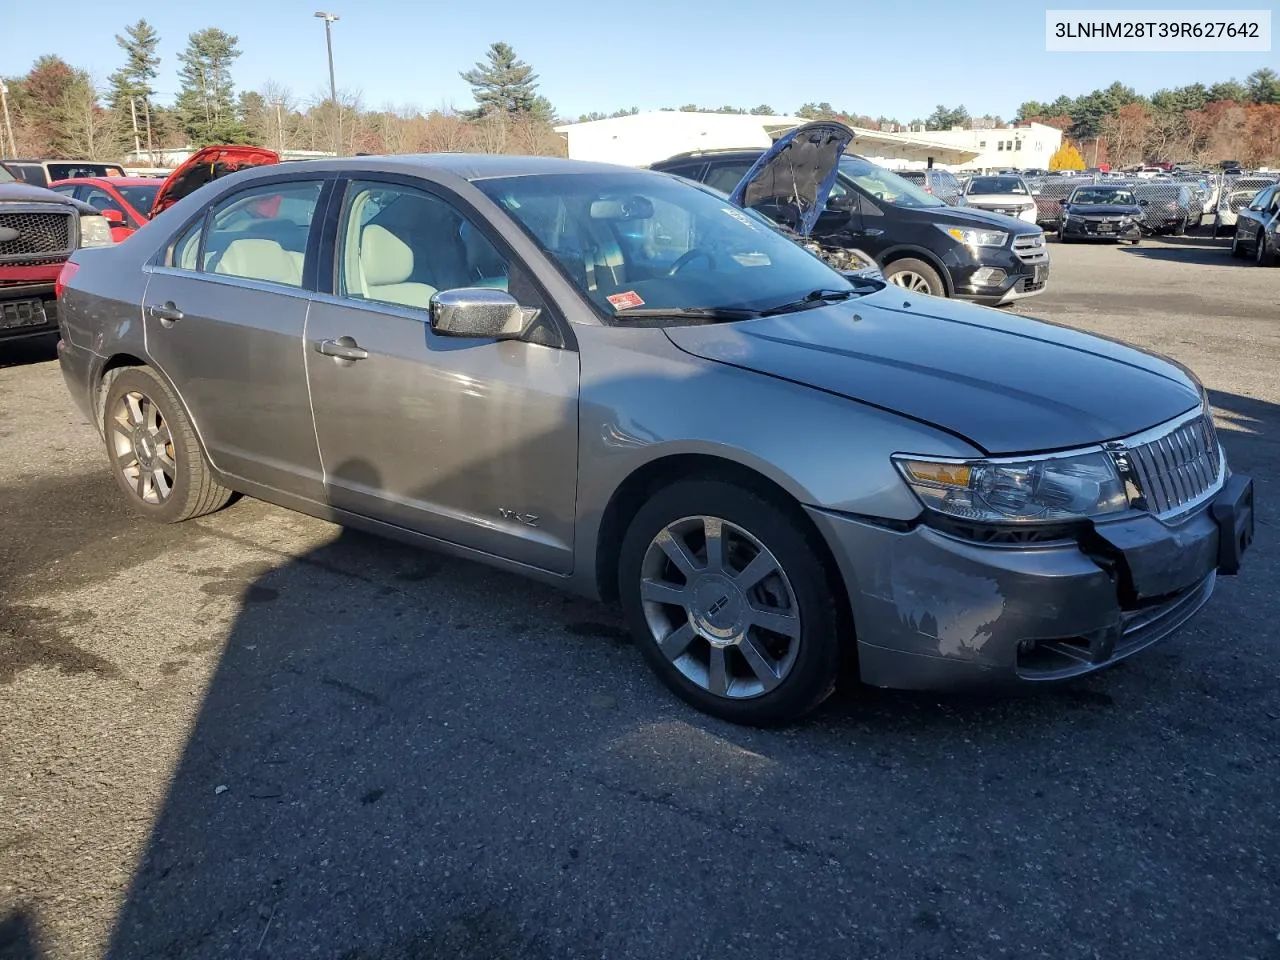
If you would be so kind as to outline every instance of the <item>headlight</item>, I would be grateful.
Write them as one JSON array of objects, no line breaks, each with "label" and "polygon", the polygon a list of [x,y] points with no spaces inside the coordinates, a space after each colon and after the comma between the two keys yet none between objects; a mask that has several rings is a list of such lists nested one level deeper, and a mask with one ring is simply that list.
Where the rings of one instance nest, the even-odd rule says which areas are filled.
[{"label": "headlight", "polygon": [[1003,247],[1008,239],[1008,233],[994,230],[984,230],[956,227],[938,224],[937,227],[955,240],[971,247]]},{"label": "headlight", "polygon": [[1109,456],[1099,451],[1068,456],[1035,458],[1022,461],[984,461],[943,462],[903,455],[894,457],[894,463],[924,505],[940,513],[966,521],[981,523],[1025,523],[1073,521],[1128,510],[1129,506],[1126,490]]},{"label": "headlight", "polygon": [[1083,218],[1078,216],[1069,215],[1065,218],[1067,223],[1076,224],[1083,224]]},{"label": "headlight", "polygon": [[93,215],[85,215],[80,217],[80,247],[92,247],[110,245],[114,243],[109,224],[103,216]]}]

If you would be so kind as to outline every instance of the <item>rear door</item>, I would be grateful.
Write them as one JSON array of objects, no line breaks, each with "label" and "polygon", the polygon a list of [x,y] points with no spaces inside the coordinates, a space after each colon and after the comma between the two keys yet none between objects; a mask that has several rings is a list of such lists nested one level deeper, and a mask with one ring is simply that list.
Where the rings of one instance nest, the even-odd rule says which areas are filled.
[{"label": "rear door", "polygon": [[323,495],[319,458],[313,430],[302,351],[302,340],[314,275],[322,203],[329,187],[324,177],[260,180],[225,197],[178,235],[161,264],[153,267],[144,302],[144,320],[148,353],[176,387],[190,411],[213,465],[227,474],[318,501]]}]

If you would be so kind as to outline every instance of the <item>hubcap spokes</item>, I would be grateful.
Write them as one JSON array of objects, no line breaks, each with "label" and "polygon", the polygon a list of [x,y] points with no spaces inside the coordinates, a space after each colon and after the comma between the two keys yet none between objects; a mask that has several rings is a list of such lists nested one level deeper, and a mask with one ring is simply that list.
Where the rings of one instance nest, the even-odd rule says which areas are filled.
[{"label": "hubcap spokes", "polygon": [[801,638],[799,610],[790,582],[773,554],[744,529],[716,517],[696,516],[674,521],[653,538],[642,564],[641,599],[647,623],[661,651],[685,677],[714,695],[737,699],[759,696],[777,687],[793,667]]},{"label": "hubcap spokes", "polygon": [[161,504],[169,497],[177,473],[172,436],[168,426],[155,403],[144,394],[132,392],[122,396],[117,403],[111,420],[109,442],[115,468],[120,472],[136,495],[145,502],[155,505]]},{"label": "hubcap spokes", "polygon": [[930,293],[930,287],[928,282],[923,276],[911,271],[902,271],[892,276],[889,281],[912,292]]}]

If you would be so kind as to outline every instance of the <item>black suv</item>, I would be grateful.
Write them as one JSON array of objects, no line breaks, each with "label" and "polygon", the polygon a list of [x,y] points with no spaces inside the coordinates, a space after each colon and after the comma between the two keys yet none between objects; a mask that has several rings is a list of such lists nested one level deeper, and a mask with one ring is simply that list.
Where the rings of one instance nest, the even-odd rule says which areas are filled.
[{"label": "black suv", "polygon": [[[1049,254],[1042,229],[1014,218],[964,207],[949,206],[913,184],[863,158],[845,154],[838,159],[835,181],[812,235],[824,245],[861,250],[875,259],[887,280],[914,291],[997,306],[1044,291],[1049,274]],[[727,194],[734,191],[764,152],[760,148],[686,153],[652,164],[650,168],[695,180]],[[753,193],[749,207],[789,227],[786,198],[770,199]],[[825,171],[788,168],[787,183],[794,171],[802,189],[826,178]]]}]

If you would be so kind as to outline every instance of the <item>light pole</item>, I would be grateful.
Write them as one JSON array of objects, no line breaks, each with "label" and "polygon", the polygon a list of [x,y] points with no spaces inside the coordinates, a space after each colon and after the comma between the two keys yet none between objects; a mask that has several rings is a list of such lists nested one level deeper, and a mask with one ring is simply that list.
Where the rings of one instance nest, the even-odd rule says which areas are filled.
[{"label": "light pole", "polygon": [[[16,156],[16,146],[9,113],[7,96],[8,92],[8,87],[0,80],[0,104],[3,108],[3,118],[8,140],[8,148],[11,156]],[[3,152],[4,143],[0,143],[0,152]]]},{"label": "light pole", "polygon": [[325,25],[331,97],[336,114],[335,139],[334,146],[336,155],[341,155],[341,109],[337,100],[333,61],[333,54],[331,30],[332,23],[340,19],[338,15],[318,10],[313,16],[324,20]]}]

